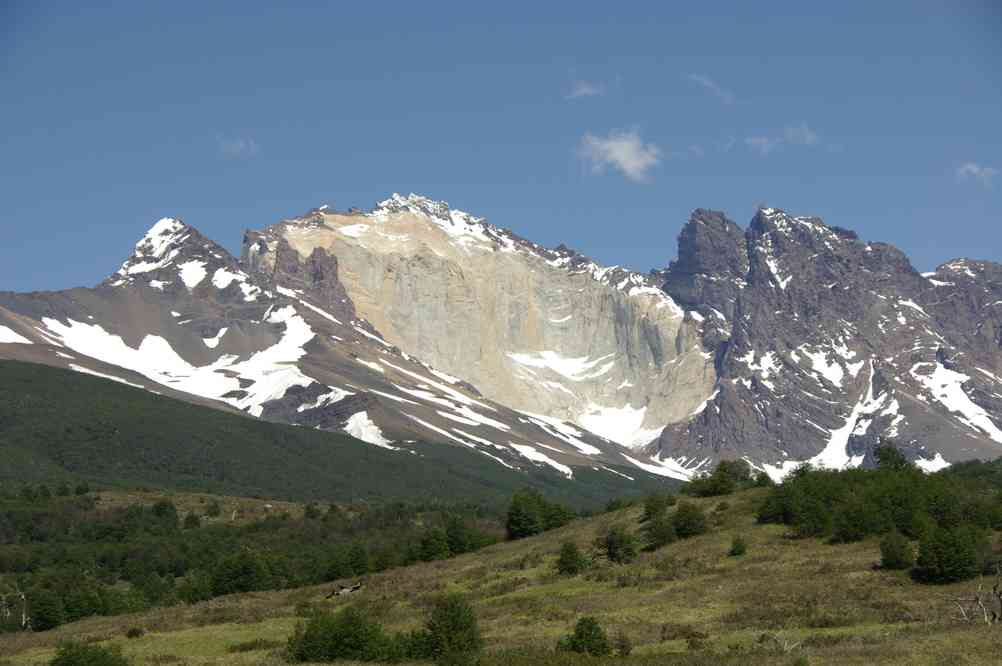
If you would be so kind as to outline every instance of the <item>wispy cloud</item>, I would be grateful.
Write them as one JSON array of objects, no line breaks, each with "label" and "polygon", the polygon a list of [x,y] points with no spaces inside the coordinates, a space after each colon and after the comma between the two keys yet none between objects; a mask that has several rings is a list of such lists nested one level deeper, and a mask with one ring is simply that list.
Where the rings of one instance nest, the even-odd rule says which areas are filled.
[{"label": "wispy cloud", "polygon": [[754,136],[745,138],[745,144],[750,148],[758,152],[763,156],[767,156],[779,147],[782,142],[782,138],[763,136]]},{"label": "wispy cloud", "polygon": [[763,156],[767,156],[787,145],[809,147],[821,145],[821,136],[807,125],[806,121],[799,124],[786,126],[782,132],[774,135],[760,135],[747,137],[744,141],[747,147]]},{"label": "wispy cloud", "polygon": [[217,136],[217,144],[219,153],[224,157],[231,159],[248,159],[254,157],[260,153],[260,145],[252,137],[232,137],[230,138]]},{"label": "wispy cloud", "polygon": [[802,122],[798,125],[792,126],[787,126],[784,130],[784,138],[787,143],[795,145],[812,146],[819,143],[819,135],[807,126],[806,122]]},{"label": "wispy cloud", "polygon": [[730,91],[724,88],[708,76],[694,73],[687,76],[688,80],[692,81],[702,87],[703,89],[719,99],[723,103],[729,105],[735,103],[735,95]]},{"label": "wispy cloud", "polygon": [[588,97],[600,96],[605,94],[606,88],[603,83],[587,81],[588,80],[576,80],[572,83],[570,91],[564,97],[570,100]]},{"label": "wispy cloud", "polygon": [[963,181],[972,179],[977,181],[983,186],[990,189],[994,186],[994,179],[998,172],[996,169],[973,162],[967,162],[958,167],[956,173],[958,180]]},{"label": "wispy cloud", "polygon": [[604,137],[586,133],[579,144],[578,157],[590,165],[594,172],[600,173],[609,167],[616,169],[629,179],[638,182],[647,182],[649,178],[649,171],[660,163],[662,151],[658,146],[643,142],[637,129],[629,130],[614,130]]}]

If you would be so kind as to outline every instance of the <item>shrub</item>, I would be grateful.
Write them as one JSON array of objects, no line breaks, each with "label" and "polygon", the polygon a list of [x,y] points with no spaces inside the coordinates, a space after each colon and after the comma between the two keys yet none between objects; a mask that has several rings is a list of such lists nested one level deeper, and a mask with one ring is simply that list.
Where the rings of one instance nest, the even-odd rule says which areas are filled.
[{"label": "shrub", "polygon": [[506,522],[506,529],[509,540],[523,538],[565,525],[576,516],[573,511],[562,505],[548,501],[536,490],[524,490],[514,494],[507,513]]},{"label": "shrub", "polygon": [[206,508],[206,515],[210,517],[216,517],[220,516],[222,509],[219,500],[213,499]]},{"label": "shrub", "polygon": [[395,635],[391,641],[392,645],[385,658],[390,661],[403,659],[420,660],[433,660],[439,664],[466,664],[473,663],[484,646],[475,614],[471,606],[460,595],[444,595],[436,600],[430,616],[423,629]]},{"label": "shrub", "polygon": [[664,515],[669,507],[675,503],[675,497],[668,493],[653,493],[645,497],[644,502],[644,511],[640,520],[644,523]]},{"label": "shrub", "polygon": [[704,512],[701,508],[690,502],[680,502],[672,519],[675,531],[679,538],[687,538],[707,532],[707,520]]},{"label": "shrub", "polygon": [[607,635],[594,617],[587,616],[579,619],[572,634],[564,637],[558,642],[557,649],[596,656],[608,656],[612,651]]},{"label": "shrub", "polygon": [[913,566],[915,558],[911,543],[905,536],[896,531],[891,531],[880,541],[881,563],[881,568],[892,570],[908,569]]},{"label": "shrub", "polygon": [[120,647],[116,646],[110,647],[104,647],[99,645],[71,642],[60,646],[55,657],[49,662],[49,666],[128,666],[131,662],[122,655]]},{"label": "shrub", "polygon": [[977,575],[980,570],[979,554],[983,545],[983,536],[969,526],[958,528],[936,528],[921,541],[914,576],[920,581],[930,583],[948,583],[970,579]]},{"label": "shrub", "polygon": [[125,632],[126,637],[130,639],[134,639],[142,637],[145,633],[144,629],[140,627],[131,627]]},{"label": "shrub", "polygon": [[270,575],[267,567],[262,557],[257,553],[245,548],[234,555],[224,559],[217,565],[212,575],[212,591],[215,596],[227,594],[267,589],[270,585]]},{"label": "shrub", "polygon": [[177,593],[179,598],[186,603],[192,604],[212,598],[213,594],[213,580],[210,575],[202,571],[193,570],[188,572],[177,586]]},{"label": "shrub", "polygon": [[564,541],[561,547],[556,566],[558,572],[563,575],[568,575],[572,576],[580,573],[586,568],[586,561],[577,544],[571,541]]},{"label": "shrub", "polygon": [[673,520],[664,513],[653,518],[642,526],[642,530],[644,537],[645,547],[650,550],[656,550],[677,540],[677,536]]},{"label": "shrub", "polygon": [[730,494],[742,486],[750,485],[752,479],[750,466],[744,460],[722,460],[711,475],[696,478],[684,487],[683,492],[695,496],[706,497]]},{"label": "shrub", "polygon": [[55,628],[65,622],[65,610],[61,598],[55,593],[49,590],[41,589],[29,594],[29,603],[31,627],[35,631],[44,631]]},{"label": "shrub", "polygon": [[376,661],[387,657],[391,649],[391,643],[380,625],[366,617],[363,612],[354,606],[349,606],[336,613],[317,612],[304,623],[300,622],[289,639],[287,649],[290,660],[297,662],[324,662],[336,660]]},{"label": "shrub", "polygon": [[189,512],[185,517],[183,524],[184,529],[198,529],[201,525],[201,519],[199,515],[193,512]]},{"label": "shrub", "polygon": [[628,531],[625,527],[617,525],[609,528],[596,539],[596,546],[599,550],[609,561],[623,564],[631,562],[636,558],[638,550],[635,536]]},{"label": "shrub", "polygon": [[737,557],[745,555],[747,551],[747,544],[745,539],[742,536],[738,535],[733,538],[728,555],[732,557]]}]

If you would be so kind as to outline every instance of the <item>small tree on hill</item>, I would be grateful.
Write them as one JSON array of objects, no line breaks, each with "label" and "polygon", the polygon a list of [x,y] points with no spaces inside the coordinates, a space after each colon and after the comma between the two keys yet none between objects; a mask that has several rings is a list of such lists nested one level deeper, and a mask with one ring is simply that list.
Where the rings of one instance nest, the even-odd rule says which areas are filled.
[{"label": "small tree on hill", "polygon": [[609,561],[623,564],[631,562],[636,558],[638,550],[635,536],[621,525],[610,527],[596,539],[596,546],[599,550]]},{"label": "small tree on hill", "polygon": [[514,494],[507,513],[506,528],[508,538],[512,540],[535,535],[543,532],[543,520],[537,499],[531,492],[520,492]]},{"label": "small tree on hill", "polygon": [[580,573],[585,569],[586,563],[586,559],[575,542],[571,541],[564,541],[561,547],[556,566],[558,572],[563,575],[568,575],[572,576]]},{"label": "small tree on hill", "polygon": [[612,650],[607,634],[594,617],[588,616],[579,619],[572,634],[564,637],[558,643],[557,650],[569,651],[596,656],[605,656],[610,654]]},{"label": "small tree on hill", "polygon": [[908,569],[913,566],[915,558],[911,543],[905,536],[896,531],[891,531],[880,541],[881,563],[881,568],[892,570]]},{"label": "small tree on hill", "polygon": [[694,503],[688,502],[680,502],[677,508],[672,520],[676,533],[679,538],[689,538],[706,532],[708,528],[706,515],[702,509]]},{"label": "small tree on hill", "polygon": [[675,502],[675,497],[668,493],[653,493],[645,497],[644,502],[644,511],[640,520],[643,524],[665,514],[670,506]]},{"label": "small tree on hill", "polygon": [[891,444],[887,443],[883,443],[874,449],[874,455],[877,461],[877,465],[879,469],[895,470],[898,471],[912,468],[913,466],[897,448]]},{"label": "small tree on hill", "polygon": [[473,661],[473,657],[483,649],[483,641],[473,607],[459,595],[452,594],[441,597],[436,601],[426,626],[431,655],[437,663],[460,664]]},{"label": "small tree on hill", "polygon": [[644,539],[645,547],[649,550],[656,550],[677,540],[677,535],[673,519],[665,513],[661,513],[644,524],[641,529]]},{"label": "small tree on hill", "polygon": [[119,646],[104,647],[100,645],[72,642],[61,645],[58,649],[55,657],[49,662],[49,666],[128,666],[132,662],[123,655]]},{"label": "small tree on hill", "polygon": [[935,529],[920,542],[919,554],[916,562],[915,577],[921,581],[931,583],[950,583],[970,579],[977,575],[980,570],[979,555],[983,548],[983,536],[970,527],[948,528],[940,528]]},{"label": "small tree on hill", "polygon": [[55,628],[66,621],[64,604],[60,596],[51,590],[39,589],[32,592],[28,598],[31,628],[35,631],[44,631]]},{"label": "small tree on hill", "polygon": [[354,606],[349,606],[336,613],[317,612],[311,615],[305,623],[298,624],[288,643],[287,652],[291,661],[300,662],[327,662],[339,660],[376,661],[388,656],[392,644],[380,625],[367,617],[363,611]]}]

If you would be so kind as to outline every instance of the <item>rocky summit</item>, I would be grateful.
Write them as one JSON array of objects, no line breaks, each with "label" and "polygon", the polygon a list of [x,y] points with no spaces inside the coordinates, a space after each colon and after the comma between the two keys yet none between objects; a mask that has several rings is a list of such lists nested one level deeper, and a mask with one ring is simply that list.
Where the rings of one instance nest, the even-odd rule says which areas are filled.
[{"label": "rocky summit", "polygon": [[340,432],[404,455],[423,445],[461,446],[482,453],[484,464],[523,470],[542,468],[572,479],[581,466],[609,474],[689,478],[721,459],[743,459],[778,480],[803,462],[836,469],[871,464],[875,446],[890,441],[924,469],[935,470],[961,460],[1002,455],[1002,265],[959,258],[920,275],[899,250],[813,218],[762,207],[745,230],[718,211],[696,209],[678,237],[678,260],[647,274],[601,265],[563,245],[550,250],[438,200],[395,194],[369,211],[340,212],[324,206],[245,235],[239,260],[180,220],[164,218],[152,226],[119,269],[98,286],[56,292],[0,293],[0,357],[64,367],[257,418]]}]

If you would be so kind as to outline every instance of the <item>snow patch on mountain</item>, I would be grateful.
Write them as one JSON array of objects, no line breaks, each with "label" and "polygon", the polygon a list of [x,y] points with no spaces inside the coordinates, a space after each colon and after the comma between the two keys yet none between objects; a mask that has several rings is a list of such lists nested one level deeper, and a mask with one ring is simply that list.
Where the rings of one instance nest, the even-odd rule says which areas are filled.
[{"label": "snow patch on mountain", "polygon": [[573,473],[570,467],[554,460],[545,454],[530,446],[517,444],[513,442],[509,442],[510,447],[530,461],[545,464],[555,469],[568,478],[573,478]]},{"label": "snow patch on mountain", "polygon": [[228,327],[221,327],[215,336],[206,338],[203,338],[203,342],[207,347],[212,348],[216,348],[221,340],[228,330]]},{"label": "snow patch on mountain", "polygon": [[20,335],[8,327],[0,325],[0,344],[34,344],[30,340]]},{"label": "snow patch on mountain", "polygon": [[[225,355],[208,366],[194,366],[179,355],[164,338],[154,335],[145,335],[138,348],[129,347],[120,336],[109,333],[100,324],[88,324],[70,319],[65,323],[49,318],[43,318],[43,324],[66,346],[81,354],[134,371],[156,382],[183,392],[226,402],[257,416],[262,415],[264,403],[283,397],[286,391],[293,386],[309,386],[313,381],[299,370],[296,363],[305,353],[302,347],[314,337],[313,331],[291,306],[273,310],[266,319],[269,323],[282,324],[285,330],[277,343],[253,354],[246,361],[239,361],[237,356]],[[251,384],[242,389],[239,379]]]},{"label": "snow patch on mountain", "polygon": [[347,420],[343,429],[348,434],[356,438],[379,447],[392,450],[397,450],[397,447],[392,446],[392,441],[387,439],[383,434],[379,427],[375,424],[369,416],[366,411],[360,411],[350,416]]},{"label": "snow patch on mountain", "polygon": [[585,410],[578,418],[578,423],[586,429],[608,440],[616,442],[629,448],[638,448],[647,445],[659,436],[664,427],[643,428],[647,407],[636,408],[628,403],[620,407],[606,406],[590,403]]},{"label": "snow patch on mountain", "polygon": [[[553,351],[545,350],[540,352],[522,353],[507,353],[509,358],[519,364],[535,368],[542,368],[551,370],[572,381],[578,382],[599,377],[610,371],[615,365],[615,361],[603,362],[614,355],[610,354],[594,359],[584,357],[572,358],[564,357]],[[603,364],[593,371],[598,364]]]},{"label": "snow patch on mountain", "polygon": [[910,370],[911,376],[927,389],[931,396],[970,428],[983,432],[995,442],[1002,443],[1002,431],[993,421],[985,409],[972,401],[963,388],[964,383],[970,380],[969,376],[947,368],[940,362],[934,363],[917,363]]}]

